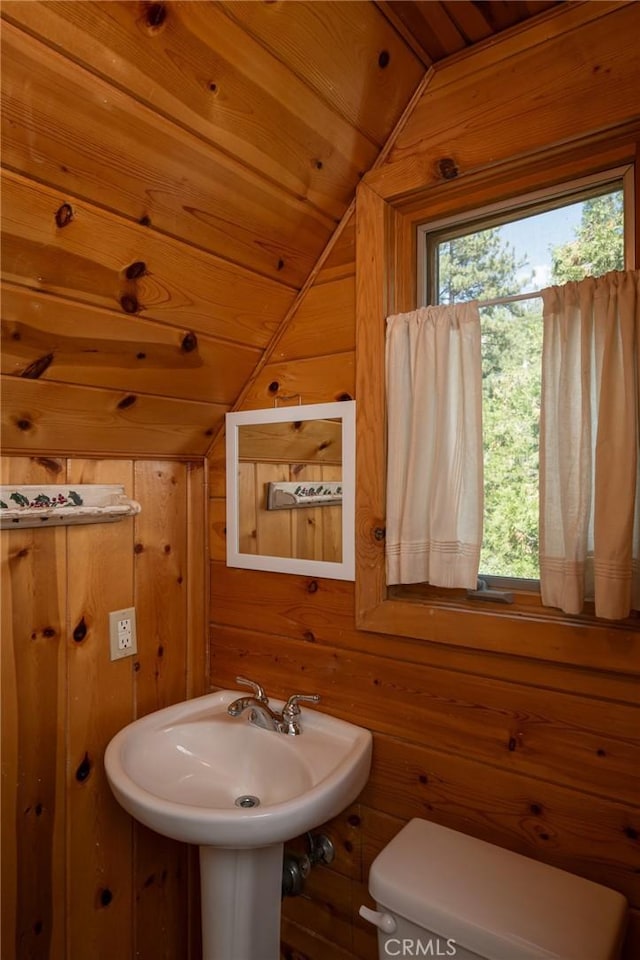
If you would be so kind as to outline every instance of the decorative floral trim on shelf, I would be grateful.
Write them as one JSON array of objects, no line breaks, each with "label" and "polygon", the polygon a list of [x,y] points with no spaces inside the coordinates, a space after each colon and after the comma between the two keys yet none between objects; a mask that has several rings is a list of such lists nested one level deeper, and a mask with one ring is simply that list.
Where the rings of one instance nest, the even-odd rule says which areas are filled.
[{"label": "decorative floral trim on shelf", "polygon": [[64,485],[23,485],[16,487],[7,485],[0,487],[0,524],[3,529],[19,527],[51,526],[65,524],[111,522],[140,513],[140,504],[125,495],[123,485],[111,485],[83,484],[72,487]]},{"label": "decorative floral trim on shelf", "polygon": [[[51,496],[42,492],[38,493],[34,499],[30,501],[20,490],[16,490],[10,494],[8,499],[15,502],[19,508],[39,508],[50,507],[55,508],[63,506],[83,506],[83,501],[79,494],[74,490],[70,490],[68,497],[61,493]],[[0,499],[0,509],[10,509],[9,505]]]}]

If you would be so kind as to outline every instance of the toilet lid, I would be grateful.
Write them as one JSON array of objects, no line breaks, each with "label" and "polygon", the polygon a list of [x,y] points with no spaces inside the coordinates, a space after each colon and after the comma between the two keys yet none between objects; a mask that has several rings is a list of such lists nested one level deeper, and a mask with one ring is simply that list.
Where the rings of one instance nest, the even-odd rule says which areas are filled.
[{"label": "toilet lid", "polygon": [[385,847],[372,864],[368,890],[379,905],[440,936],[455,940],[460,946],[493,960],[539,960],[545,958],[560,960],[613,960],[624,930],[627,902],[621,894],[585,879],[439,825],[415,818]]}]

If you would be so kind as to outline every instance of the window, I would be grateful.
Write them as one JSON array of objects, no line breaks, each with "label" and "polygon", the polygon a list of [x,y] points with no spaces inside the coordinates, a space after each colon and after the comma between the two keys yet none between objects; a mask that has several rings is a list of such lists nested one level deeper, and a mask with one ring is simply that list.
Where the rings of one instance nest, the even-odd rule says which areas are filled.
[{"label": "window", "polygon": [[480,576],[490,586],[538,587],[538,431],[541,393],[542,307],[540,292],[544,287],[625,268],[625,228],[630,235],[630,217],[624,215],[631,193],[623,171],[611,171],[607,176],[571,184],[560,193],[530,196],[509,207],[494,207],[419,228],[419,276],[422,304],[442,304],[478,300],[482,326],[484,481],[485,489],[484,526]]}]

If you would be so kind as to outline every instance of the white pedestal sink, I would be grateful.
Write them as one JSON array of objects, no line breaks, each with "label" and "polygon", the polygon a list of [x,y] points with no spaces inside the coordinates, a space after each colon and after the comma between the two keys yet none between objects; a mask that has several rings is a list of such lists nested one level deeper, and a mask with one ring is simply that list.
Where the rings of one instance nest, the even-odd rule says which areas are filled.
[{"label": "white pedestal sink", "polygon": [[[116,799],[132,816],[158,833],[200,846],[202,892],[203,960],[278,960],[283,843],[327,821],[353,802],[367,781],[371,760],[371,732],[310,708],[302,711],[302,733],[296,737],[261,728],[249,722],[248,713],[234,719],[227,714],[227,705],[243,693],[225,690],[163,709],[130,724],[112,739],[105,754],[105,770]],[[282,709],[281,701],[270,701],[273,708]]]}]

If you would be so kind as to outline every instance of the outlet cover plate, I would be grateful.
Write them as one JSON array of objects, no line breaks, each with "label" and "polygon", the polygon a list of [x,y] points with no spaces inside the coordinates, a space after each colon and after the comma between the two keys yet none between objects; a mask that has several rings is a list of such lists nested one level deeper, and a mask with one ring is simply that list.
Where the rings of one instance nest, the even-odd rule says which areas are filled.
[{"label": "outlet cover plate", "polygon": [[136,614],[133,607],[109,612],[110,660],[116,660],[137,654]]}]

